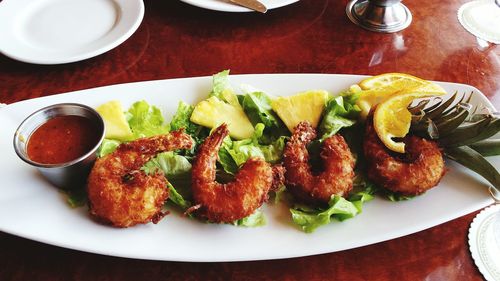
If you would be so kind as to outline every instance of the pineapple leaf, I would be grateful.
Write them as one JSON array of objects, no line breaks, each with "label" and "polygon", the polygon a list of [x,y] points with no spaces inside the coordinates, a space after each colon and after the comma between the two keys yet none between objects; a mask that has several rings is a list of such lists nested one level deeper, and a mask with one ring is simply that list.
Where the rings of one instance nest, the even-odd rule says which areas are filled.
[{"label": "pineapple leaf", "polygon": [[[447,115],[449,113],[460,104],[467,104],[469,103],[472,96],[472,92],[464,102],[464,100],[466,96],[466,94],[465,94],[461,97],[459,101],[457,101],[455,105],[451,106],[441,114],[443,115]],[[454,95],[452,98],[449,99],[453,100],[455,99],[455,95],[458,93],[456,91]]]},{"label": "pineapple leaf", "polygon": [[433,97],[433,99],[432,99],[434,103],[434,104],[424,109],[427,111],[429,111],[433,110],[442,104],[443,100],[442,97]]},{"label": "pineapple leaf", "polygon": [[418,126],[418,124],[422,122],[422,121],[425,117],[425,112],[422,110],[409,109],[411,114],[412,114],[412,118],[411,123],[412,126]]},{"label": "pineapple leaf", "polygon": [[480,141],[470,145],[470,147],[479,153],[483,156],[493,156],[500,155],[500,139],[490,139],[486,140]]},{"label": "pineapple leaf", "polygon": [[[442,98],[440,97],[435,97],[432,99],[427,99],[419,101],[418,104],[417,104],[413,106],[409,106],[408,109],[412,115],[412,126],[418,126],[418,124],[423,121],[421,120],[427,119],[427,112],[431,111],[438,107],[442,102]],[[430,100],[437,101],[434,104],[428,107],[426,106],[432,101]]]},{"label": "pineapple leaf", "polygon": [[467,146],[460,147],[446,148],[444,152],[447,157],[452,160],[477,173],[490,182],[498,193],[500,193],[500,174],[495,167],[488,162],[482,155],[471,148]]},{"label": "pineapple leaf", "polygon": [[491,116],[487,117],[470,125],[460,127],[450,134],[444,138],[440,139],[441,144],[446,147],[468,145],[484,140],[494,135],[500,131],[500,118],[494,118]]},{"label": "pineapple leaf", "polygon": [[[452,97],[447,100],[444,102],[440,101],[442,102],[437,103],[437,106],[429,108],[430,109],[425,110],[427,118],[434,119],[437,117],[442,116],[442,114],[453,102],[456,98],[457,96],[457,92],[455,92]],[[456,107],[451,107],[454,108]]]},{"label": "pineapple leaf", "polygon": [[435,123],[441,137],[448,135],[456,129],[466,120],[469,115],[469,113],[472,108],[472,106],[468,104],[459,104],[455,106],[455,110],[440,118]]},{"label": "pineapple leaf", "polygon": [[420,100],[417,104],[413,106],[409,106],[408,109],[412,114],[417,114],[424,110],[427,106],[431,100],[432,99],[423,99],[425,100]]},{"label": "pineapple leaf", "polygon": [[431,119],[425,118],[425,121],[419,121],[417,125],[417,123],[411,125],[411,130],[414,134],[423,138],[429,138],[435,140],[435,139],[439,139],[440,135],[439,136],[439,131],[435,124]]},{"label": "pineapple leaf", "polygon": [[[465,121],[473,123],[479,121],[480,121],[486,118],[491,118],[492,116],[493,115],[489,113],[487,114],[486,114],[477,113],[473,114]],[[498,115],[499,116],[500,118],[500,115]],[[494,112],[493,114],[495,114]]]},{"label": "pineapple leaf", "polygon": [[433,121],[429,119],[427,122],[427,135],[432,139],[439,139],[440,135],[439,136],[439,131],[437,127]]}]

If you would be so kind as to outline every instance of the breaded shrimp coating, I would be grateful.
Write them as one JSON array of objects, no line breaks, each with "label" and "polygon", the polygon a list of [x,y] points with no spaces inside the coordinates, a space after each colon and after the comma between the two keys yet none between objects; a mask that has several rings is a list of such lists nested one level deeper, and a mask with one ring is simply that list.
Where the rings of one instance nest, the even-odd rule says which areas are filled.
[{"label": "breaded shrimp coating", "polygon": [[331,137],[323,141],[320,157],[322,161],[322,168],[320,172],[313,172],[313,168],[309,162],[309,153],[307,149],[307,145],[316,138],[316,134],[315,129],[306,121],[300,123],[296,126],[291,138],[286,145],[283,157],[283,162],[285,169],[285,183],[287,187],[295,197],[301,201],[318,205],[326,205],[329,201],[332,195],[346,196],[352,190],[353,184],[355,160],[347,144],[342,136],[338,134]]},{"label": "breaded shrimp coating", "polygon": [[[281,178],[279,175],[275,177],[272,166],[261,158],[251,158],[246,161],[235,176],[234,180],[228,183],[220,183],[216,181],[216,162],[218,158],[218,152],[223,140],[228,134],[227,124],[223,124],[215,129],[199,148],[198,153],[192,167],[192,189],[194,201],[197,207],[194,212],[199,216],[215,223],[231,223],[239,219],[249,216],[267,200],[267,195],[270,189],[273,185],[274,178]],[[280,168],[275,171],[281,171]]]},{"label": "breaded shrimp coating", "polygon": [[442,152],[435,141],[428,140],[415,136],[410,136],[405,138],[406,154],[400,154],[389,151],[380,140],[373,126],[373,119],[370,115],[367,121],[363,147],[368,166],[367,174],[369,179],[378,185],[389,190],[410,196],[420,194],[437,185],[444,175],[446,170]]},{"label": "breaded shrimp coating", "polygon": [[167,180],[161,172],[148,175],[140,168],[147,162],[161,152],[182,149],[188,149],[192,147],[193,141],[190,136],[181,131],[175,131],[168,134],[145,138],[122,144],[112,153],[96,160],[89,176],[87,189],[90,209],[90,214],[99,220],[117,227],[128,227],[138,224],[152,222],[156,223],[166,214],[162,212],[162,207],[167,199],[169,194],[167,186]]}]

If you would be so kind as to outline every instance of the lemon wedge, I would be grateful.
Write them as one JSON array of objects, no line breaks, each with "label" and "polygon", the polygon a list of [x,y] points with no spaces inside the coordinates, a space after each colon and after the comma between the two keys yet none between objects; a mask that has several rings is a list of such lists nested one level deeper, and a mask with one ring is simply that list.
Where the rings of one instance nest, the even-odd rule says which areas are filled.
[{"label": "lemon wedge", "polygon": [[378,105],[374,111],[373,120],[375,130],[378,136],[388,149],[396,152],[403,153],[405,152],[405,144],[402,142],[397,142],[392,138],[401,138],[407,135],[409,131],[411,123],[411,114],[407,108],[415,99],[427,97],[436,95],[434,93],[416,92],[410,92],[408,93],[403,93],[394,95]]},{"label": "lemon wedge", "polygon": [[374,113],[373,118],[374,127],[378,136],[388,149],[401,153],[405,153],[405,144],[394,140],[394,138],[401,138],[407,135],[409,131],[411,123],[411,114],[407,108],[415,99],[433,96],[438,96],[446,94],[446,91],[440,86],[434,83],[408,74],[400,73],[387,73],[367,78],[359,82],[358,86],[361,91],[357,104],[361,109],[361,117],[366,119],[372,107],[377,106]]},{"label": "lemon wedge", "polygon": [[411,75],[402,73],[387,73],[363,79],[358,85],[361,89],[362,93],[356,104],[361,108],[361,117],[366,118],[371,108],[376,105],[397,94],[401,94],[417,92],[427,95],[441,95],[446,94],[446,91],[439,85]]},{"label": "lemon wedge", "polygon": [[430,83],[425,80],[408,74],[402,73],[386,73],[384,74],[378,75],[367,78],[359,82],[359,87],[360,86],[362,90],[366,90],[376,88],[396,85],[400,87],[406,88],[411,87],[416,87]]}]

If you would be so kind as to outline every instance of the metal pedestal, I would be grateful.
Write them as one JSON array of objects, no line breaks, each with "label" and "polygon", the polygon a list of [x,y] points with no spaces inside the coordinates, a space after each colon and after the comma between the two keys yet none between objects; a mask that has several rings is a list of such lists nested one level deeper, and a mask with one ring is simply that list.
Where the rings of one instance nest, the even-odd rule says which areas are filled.
[{"label": "metal pedestal", "polygon": [[412,15],[408,8],[401,3],[401,0],[352,0],[347,4],[346,11],[347,15],[351,21],[361,27],[371,31],[390,33],[402,30],[409,26],[412,20]]}]

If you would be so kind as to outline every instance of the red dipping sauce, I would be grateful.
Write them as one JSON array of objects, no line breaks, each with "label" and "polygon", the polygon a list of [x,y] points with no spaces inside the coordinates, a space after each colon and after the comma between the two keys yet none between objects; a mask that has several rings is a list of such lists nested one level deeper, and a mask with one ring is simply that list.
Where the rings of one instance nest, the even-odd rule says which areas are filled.
[{"label": "red dipping sauce", "polygon": [[76,159],[88,153],[98,142],[100,138],[100,133],[96,125],[90,120],[81,116],[69,115],[57,116],[49,120],[36,129],[31,135],[28,141],[27,148],[27,155],[33,161],[44,164],[62,164]]}]

